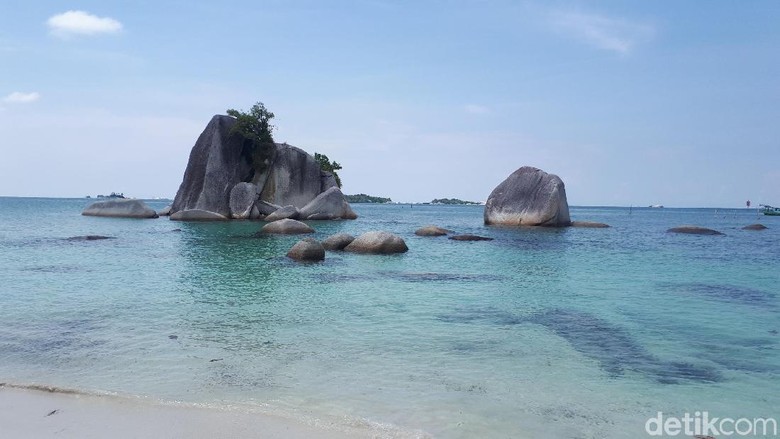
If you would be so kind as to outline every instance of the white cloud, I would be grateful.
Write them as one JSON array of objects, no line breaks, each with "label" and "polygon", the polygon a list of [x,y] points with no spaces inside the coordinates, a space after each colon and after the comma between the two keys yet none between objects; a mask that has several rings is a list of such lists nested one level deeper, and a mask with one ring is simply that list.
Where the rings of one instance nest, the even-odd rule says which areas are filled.
[{"label": "white cloud", "polygon": [[463,107],[463,108],[467,113],[474,114],[486,114],[490,112],[490,109],[484,106],[475,104],[468,104]]},{"label": "white cloud", "polygon": [[41,97],[39,93],[35,92],[28,93],[18,92],[14,92],[3,98],[3,102],[10,103],[29,103],[37,101]]},{"label": "white cloud", "polygon": [[656,31],[652,26],[646,24],[631,22],[623,19],[573,11],[555,11],[551,14],[550,23],[554,29],[561,33],[599,49],[616,52],[624,55],[630,53],[637,44],[651,39]]},{"label": "white cloud", "polygon": [[60,14],[55,15],[46,20],[52,34],[61,37],[66,37],[74,35],[92,35],[106,33],[116,33],[122,30],[122,24],[118,21],[109,17],[99,17],[83,11],[73,10]]}]

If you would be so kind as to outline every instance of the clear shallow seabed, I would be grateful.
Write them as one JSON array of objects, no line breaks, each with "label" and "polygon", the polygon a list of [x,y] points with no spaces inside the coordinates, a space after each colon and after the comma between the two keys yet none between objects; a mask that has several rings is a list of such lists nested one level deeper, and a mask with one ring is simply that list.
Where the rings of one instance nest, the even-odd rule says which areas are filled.
[{"label": "clear shallow seabed", "polygon": [[[755,210],[597,208],[572,208],[572,219],[608,222],[610,229],[508,229],[482,226],[482,206],[353,205],[358,221],[312,222],[320,239],[333,233],[383,229],[403,236],[411,251],[394,257],[329,253],[322,264],[296,264],[283,256],[300,237],[252,237],[262,222],[198,223],[82,217],[80,212],[91,200],[0,198],[0,382],[44,385],[206,404],[252,406],[291,416],[366,427],[387,435],[451,437],[601,438],[643,437],[645,421],[660,411],[676,416],[706,410],[713,416],[780,417],[780,297],[780,217],[758,217]],[[427,224],[496,238],[488,243],[416,237],[413,230]],[[666,233],[667,227],[692,224],[720,229],[726,236],[691,236]],[[108,235],[117,239],[97,241],[66,240],[76,235]],[[759,221],[770,229],[744,232],[740,227]],[[148,202],[159,210],[166,202]]]}]

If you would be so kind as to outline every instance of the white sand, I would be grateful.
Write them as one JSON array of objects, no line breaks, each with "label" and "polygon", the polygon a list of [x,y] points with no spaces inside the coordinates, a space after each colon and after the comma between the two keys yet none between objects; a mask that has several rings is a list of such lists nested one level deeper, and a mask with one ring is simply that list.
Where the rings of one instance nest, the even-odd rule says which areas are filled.
[{"label": "white sand", "polygon": [[53,392],[0,386],[0,436],[6,438],[229,438],[352,438],[385,436],[376,431],[356,428],[349,430],[328,425],[307,425],[302,422],[263,413],[253,413],[248,410],[205,408],[188,405],[177,405],[149,402],[141,399]]}]

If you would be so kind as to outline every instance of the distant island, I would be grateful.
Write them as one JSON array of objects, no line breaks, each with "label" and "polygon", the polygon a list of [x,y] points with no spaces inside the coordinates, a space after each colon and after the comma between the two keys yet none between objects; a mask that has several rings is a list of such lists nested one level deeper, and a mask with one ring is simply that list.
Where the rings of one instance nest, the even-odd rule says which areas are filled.
[{"label": "distant island", "polygon": [[436,199],[432,200],[430,204],[434,204],[463,205],[478,205],[482,203],[470,201],[466,201],[454,198],[443,198],[441,199]]},{"label": "distant island", "polygon": [[389,198],[380,197],[367,195],[360,193],[362,194],[349,195],[345,195],[347,202],[352,203],[380,203],[378,204],[386,203],[390,203],[393,201]]}]

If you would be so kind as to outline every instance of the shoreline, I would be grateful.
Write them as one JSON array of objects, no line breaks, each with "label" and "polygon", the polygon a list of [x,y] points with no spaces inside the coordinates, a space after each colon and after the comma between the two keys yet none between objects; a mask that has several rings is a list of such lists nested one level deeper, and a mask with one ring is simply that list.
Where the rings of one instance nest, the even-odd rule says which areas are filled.
[{"label": "shoreline", "polygon": [[407,435],[394,428],[357,420],[338,423],[314,419],[307,421],[264,412],[259,409],[232,405],[219,407],[190,403],[161,401],[139,397],[122,396],[108,393],[92,393],[41,385],[21,385],[0,383],[0,423],[3,433],[9,437],[63,438],[135,438],[139,437],[204,438],[226,437],[241,438],[272,438],[281,437],[295,439],[311,438],[336,439],[415,437],[427,437],[423,435]]}]

